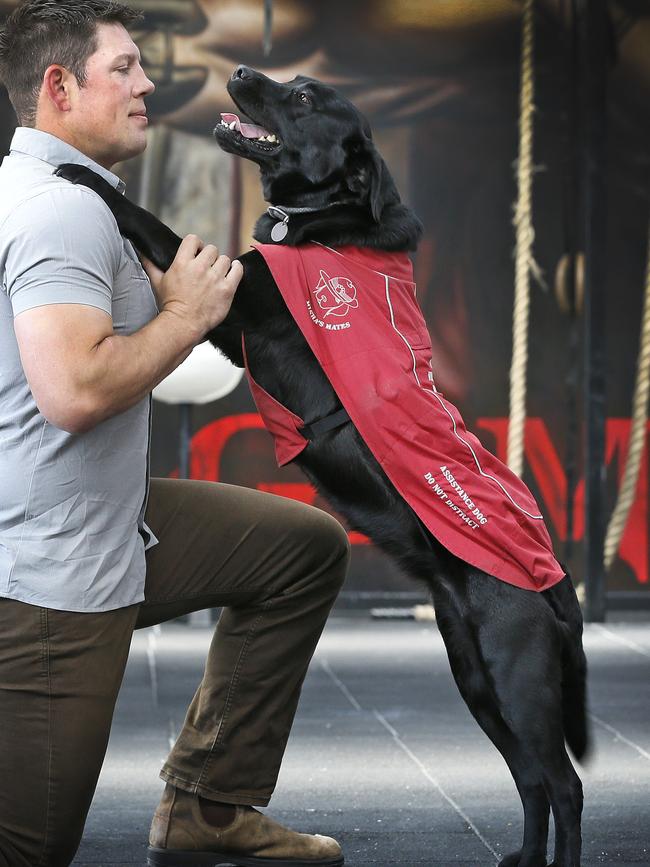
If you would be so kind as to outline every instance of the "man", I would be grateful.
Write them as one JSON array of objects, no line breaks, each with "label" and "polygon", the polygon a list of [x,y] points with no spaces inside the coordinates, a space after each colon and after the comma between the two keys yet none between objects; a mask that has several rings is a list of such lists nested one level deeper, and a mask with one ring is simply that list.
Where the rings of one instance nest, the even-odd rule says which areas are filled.
[{"label": "man", "polygon": [[242,269],[194,236],[187,236],[167,274],[145,262],[148,280],[130,244],[120,237],[113,217],[99,198],[52,175],[58,163],[79,161],[120,187],[111,166],[142,152],[146,144],[146,97],[153,89],[126,28],[136,17],[126,6],[106,0],[25,0],[8,19],[0,40],[0,72],[21,123],[0,170],[0,734],[0,866],[7,867],[64,867],[74,858],[102,761],[133,629],[157,623],[204,607],[225,606],[200,684],[179,737],[160,775],[167,783],[152,824],[149,864],[204,865],[227,859],[231,864],[336,865],[344,863],[335,840],[291,832],[252,808],[270,799],[309,660],[346,571],[349,549],[343,528],[326,514],[294,502],[250,490],[198,482],[148,479],[150,391],[226,316]]}]

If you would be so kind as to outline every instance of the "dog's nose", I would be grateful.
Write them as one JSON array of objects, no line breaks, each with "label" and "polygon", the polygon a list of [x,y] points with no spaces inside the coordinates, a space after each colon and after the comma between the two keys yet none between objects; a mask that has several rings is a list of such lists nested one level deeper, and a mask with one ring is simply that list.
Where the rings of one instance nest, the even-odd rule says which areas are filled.
[{"label": "dog's nose", "polygon": [[252,70],[244,65],[239,65],[235,70],[232,75],[232,80],[241,79],[243,80],[252,78]]}]

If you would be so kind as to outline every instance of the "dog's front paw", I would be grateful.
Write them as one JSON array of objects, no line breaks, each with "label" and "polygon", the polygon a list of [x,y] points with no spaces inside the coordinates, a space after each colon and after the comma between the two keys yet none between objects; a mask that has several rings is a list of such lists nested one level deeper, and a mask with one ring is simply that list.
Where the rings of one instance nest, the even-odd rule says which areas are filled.
[{"label": "dog's front paw", "polygon": [[106,187],[111,188],[107,181],[89,168],[85,166],[73,163],[66,163],[61,165],[55,170],[54,174],[65,179],[74,184],[78,184],[86,186],[101,194]]}]

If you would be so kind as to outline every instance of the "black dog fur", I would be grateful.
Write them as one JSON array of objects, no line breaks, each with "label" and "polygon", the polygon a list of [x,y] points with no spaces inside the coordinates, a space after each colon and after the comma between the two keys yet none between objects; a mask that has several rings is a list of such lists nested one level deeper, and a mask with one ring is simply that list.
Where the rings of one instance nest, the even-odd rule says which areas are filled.
[{"label": "black dog fur", "polygon": [[[570,577],[541,594],[519,589],[482,572],[450,554],[437,542],[394,488],[350,421],[312,441],[295,461],[348,523],[394,557],[408,574],[430,587],[440,628],[457,686],[475,719],[502,754],[514,778],[525,811],[522,849],[503,857],[499,867],[545,867],[550,807],[555,819],[555,867],[580,867],[582,786],[567,754],[565,740],[578,760],[587,752],[586,663],[582,645],[582,617]],[[356,108],[332,88],[305,76],[283,85],[245,67],[238,67],[227,89],[242,112],[280,138],[278,143],[253,141],[221,124],[214,132],[219,145],[225,150],[259,163],[265,199],[273,205],[314,209],[291,216],[284,244],[295,245],[312,240],[331,246],[354,245],[393,251],[416,249],[422,226],[410,209],[403,205],[387,168],[373,145],[369,125]],[[243,366],[241,334],[244,329],[251,373],[262,387],[309,424],[341,408],[339,400],[290,315],[262,256],[254,250],[239,257],[245,271],[227,319],[208,336],[236,365]],[[129,202],[100,177],[80,166],[66,165],[58,171],[65,179],[92,187],[109,205],[123,234],[164,271],[170,266],[181,240],[150,214]],[[268,244],[274,220],[265,213],[255,227],[256,240]]]}]

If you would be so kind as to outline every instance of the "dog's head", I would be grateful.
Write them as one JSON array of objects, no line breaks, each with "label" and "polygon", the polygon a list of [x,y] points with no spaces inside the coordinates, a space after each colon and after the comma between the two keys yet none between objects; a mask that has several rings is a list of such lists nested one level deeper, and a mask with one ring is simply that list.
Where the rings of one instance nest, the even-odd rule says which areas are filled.
[{"label": "dog's head", "polygon": [[279,83],[248,67],[239,66],[228,83],[228,91],[236,105],[252,122],[243,122],[236,114],[224,113],[214,133],[221,149],[254,161],[260,166],[265,199],[273,204],[318,207],[346,201],[367,205],[374,220],[378,222],[385,205],[400,201],[396,189],[373,143],[369,124],[355,106],[333,88],[314,79],[299,76],[289,83]]}]

